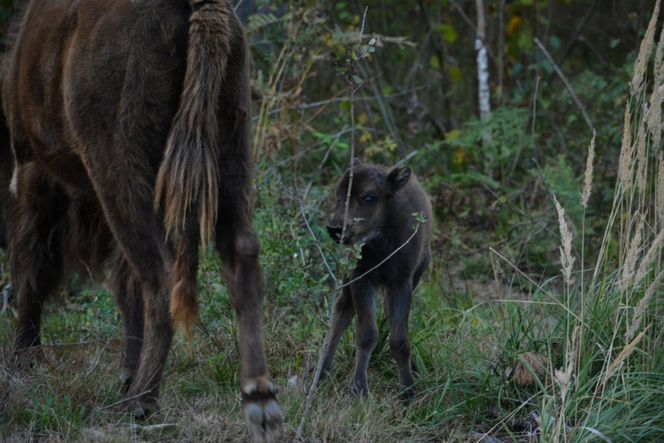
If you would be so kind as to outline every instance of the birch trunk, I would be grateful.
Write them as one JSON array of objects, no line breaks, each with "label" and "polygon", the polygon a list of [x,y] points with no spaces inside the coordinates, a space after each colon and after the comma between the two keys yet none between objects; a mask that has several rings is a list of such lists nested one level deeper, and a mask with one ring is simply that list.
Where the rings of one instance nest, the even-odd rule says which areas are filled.
[{"label": "birch trunk", "polygon": [[[490,99],[489,76],[487,50],[485,45],[486,33],[486,24],[483,0],[476,0],[477,18],[477,34],[475,42],[475,48],[477,52],[477,62],[479,101],[479,108],[481,121],[486,125],[490,115]],[[486,126],[483,135],[483,142],[488,144],[491,140],[491,135]]]}]

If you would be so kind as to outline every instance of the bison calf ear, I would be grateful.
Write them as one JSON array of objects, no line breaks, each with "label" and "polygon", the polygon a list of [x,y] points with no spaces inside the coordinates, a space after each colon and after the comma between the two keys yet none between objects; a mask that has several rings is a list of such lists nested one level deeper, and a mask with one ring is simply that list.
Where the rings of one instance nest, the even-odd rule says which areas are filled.
[{"label": "bison calf ear", "polygon": [[393,193],[397,191],[406,185],[411,176],[411,172],[410,168],[406,167],[398,167],[391,170],[387,177],[387,181]]}]

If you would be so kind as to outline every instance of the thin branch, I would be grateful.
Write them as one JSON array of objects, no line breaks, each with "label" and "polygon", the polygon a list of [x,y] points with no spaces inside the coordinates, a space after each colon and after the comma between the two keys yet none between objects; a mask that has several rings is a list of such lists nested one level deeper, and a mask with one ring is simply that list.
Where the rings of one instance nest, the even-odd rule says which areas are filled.
[{"label": "thin branch", "polygon": [[[536,151],[535,136],[535,129],[537,113],[537,100],[540,80],[540,76],[536,76],[534,90],[532,97],[532,106],[531,129],[531,149]],[[520,142],[517,150],[514,156],[509,175],[510,180],[518,165],[523,148],[523,141],[520,137]]]},{"label": "thin branch", "polygon": [[[335,287],[330,302],[330,309],[328,325],[328,330],[324,338],[320,351],[314,377],[306,397],[304,409],[302,417],[296,432],[296,437],[302,441],[304,430],[315,392],[321,377],[324,360],[328,349],[334,323],[336,306],[337,295],[340,290],[336,276],[333,276]],[[351,71],[349,89],[351,124],[351,143],[349,180],[345,204],[344,216],[341,239],[343,238],[347,229],[347,219],[350,201],[354,171],[355,145],[355,114],[354,103],[356,89],[354,86],[353,74]],[[358,46],[362,41],[362,36],[364,29],[368,7],[365,7],[358,39]],[[332,276],[334,274],[331,269],[325,258],[325,265]],[[355,60],[352,60],[349,68],[354,71],[354,66]],[[313,232],[307,223],[308,230],[313,236]],[[320,253],[323,255],[319,244],[317,244]],[[303,210],[302,205],[300,205],[301,212]]]},{"label": "thin branch", "polygon": [[338,284],[338,280],[327,259],[324,253],[321,245],[319,240],[313,230],[304,211],[303,202],[298,198],[299,205],[301,214],[306,227],[314,241],[316,247],[328,273],[332,279],[336,288]]},{"label": "thin branch", "polygon": [[513,264],[504,256],[492,247],[489,247],[489,251],[493,253],[502,260],[518,273],[525,278],[538,289],[544,294],[551,298],[556,305],[560,307],[579,322],[586,327],[590,326],[567,306],[562,303],[549,291],[539,284]]},{"label": "thin branch", "polygon": [[473,32],[477,33],[477,28],[470,18],[467,15],[461,6],[454,0],[449,0],[450,4],[458,11],[464,21],[470,26],[473,31]]},{"label": "thin branch", "polygon": [[9,305],[9,298],[12,290],[12,286],[10,282],[3,287],[1,294],[2,298],[2,307],[0,310],[0,315],[1,315],[8,311]]},{"label": "thin branch", "polygon": [[400,167],[407,163],[409,161],[419,153],[419,151],[417,150],[415,150],[411,152],[402,159],[397,162],[394,167]]},{"label": "thin branch", "polygon": [[239,0],[236,5],[235,5],[233,9],[234,9],[234,12],[236,12],[236,14],[239,8],[242,4],[245,1],[243,0]]},{"label": "thin branch", "polygon": [[377,269],[381,266],[396,254],[408,244],[414,237],[418,232],[420,224],[419,222],[411,235],[411,236],[391,253],[380,262],[376,265],[357,277],[354,278],[349,281],[344,283],[340,288],[344,288],[363,278],[370,273]]},{"label": "thin branch", "polygon": [[498,56],[496,60],[498,75],[498,98],[499,104],[503,105],[504,87],[504,57],[505,35],[505,22],[504,18],[505,0],[500,0],[498,8],[498,20],[499,24],[498,37]]},{"label": "thin branch", "polygon": [[574,101],[581,112],[584,119],[590,130],[594,132],[594,126],[590,118],[587,113],[585,106],[581,102],[575,92],[573,88],[560,68],[546,49],[543,45],[539,40],[540,39],[535,38],[534,41],[538,47],[552,65],[555,71],[560,78],[563,82],[570,93]]}]

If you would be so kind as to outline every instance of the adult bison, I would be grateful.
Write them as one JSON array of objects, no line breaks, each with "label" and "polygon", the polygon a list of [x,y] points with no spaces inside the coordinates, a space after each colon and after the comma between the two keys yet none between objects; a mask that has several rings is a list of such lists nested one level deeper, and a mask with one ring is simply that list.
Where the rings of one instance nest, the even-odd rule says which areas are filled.
[{"label": "adult bison", "polygon": [[42,303],[72,271],[99,277],[110,269],[109,277],[124,319],[126,340],[122,375],[128,387],[124,404],[134,414],[142,417],[156,409],[159,385],[176,324],[189,325],[196,315],[196,281],[199,243],[213,241],[225,264],[224,273],[239,322],[240,375],[244,417],[253,441],[278,439],[282,418],[266,363],[261,328],[262,277],[258,264],[258,243],[251,225],[251,175],[248,58],[243,32],[228,0],[26,0],[18,12],[2,71],[2,101],[5,124],[0,133],[5,134],[0,155],[0,193],[3,218],[6,225],[12,280],[19,306],[17,357],[26,356],[25,350],[38,345]]}]

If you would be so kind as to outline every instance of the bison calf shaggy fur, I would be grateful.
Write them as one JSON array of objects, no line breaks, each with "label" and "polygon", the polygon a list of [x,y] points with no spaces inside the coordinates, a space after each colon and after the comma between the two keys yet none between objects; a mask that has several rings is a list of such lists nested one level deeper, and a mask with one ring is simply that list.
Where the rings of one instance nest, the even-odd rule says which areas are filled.
[{"label": "bison calf shaggy fur", "polygon": [[[357,318],[356,353],[354,380],[354,390],[363,395],[368,393],[367,370],[369,360],[378,340],[375,300],[377,289],[384,288],[385,313],[390,329],[389,346],[397,365],[400,383],[406,398],[412,396],[413,375],[409,341],[408,322],[412,293],[430,262],[431,220],[432,209],[429,199],[408,167],[395,167],[389,170],[382,167],[364,164],[355,159],[353,167],[353,177],[348,208],[346,202],[350,179],[350,171],[346,172],[338,184],[336,195],[336,208],[327,228],[332,238],[344,244],[362,244],[361,257],[347,282],[337,302],[332,334],[323,367],[323,374],[329,373],[339,341],[355,314]],[[413,214],[422,214],[428,221],[417,226],[418,221]]]},{"label": "bison calf shaggy fur", "polygon": [[19,306],[17,357],[39,344],[39,328],[43,302],[72,271],[101,278],[110,268],[110,282],[123,315],[126,338],[122,375],[128,386],[124,406],[140,417],[155,410],[162,374],[177,322],[188,326],[196,316],[196,281],[199,243],[213,241],[224,263],[224,274],[239,323],[240,375],[244,417],[253,441],[277,440],[282,418],[266,363],[261,328],[262,275],[258,265],[258,243],[251,224],[251,196],[250,101],[247,52],[243,32],[228,0],[25,0],[15,18],[13,35],[1,69],[3,120],[0,130],[0,194],[13,282]]}]

